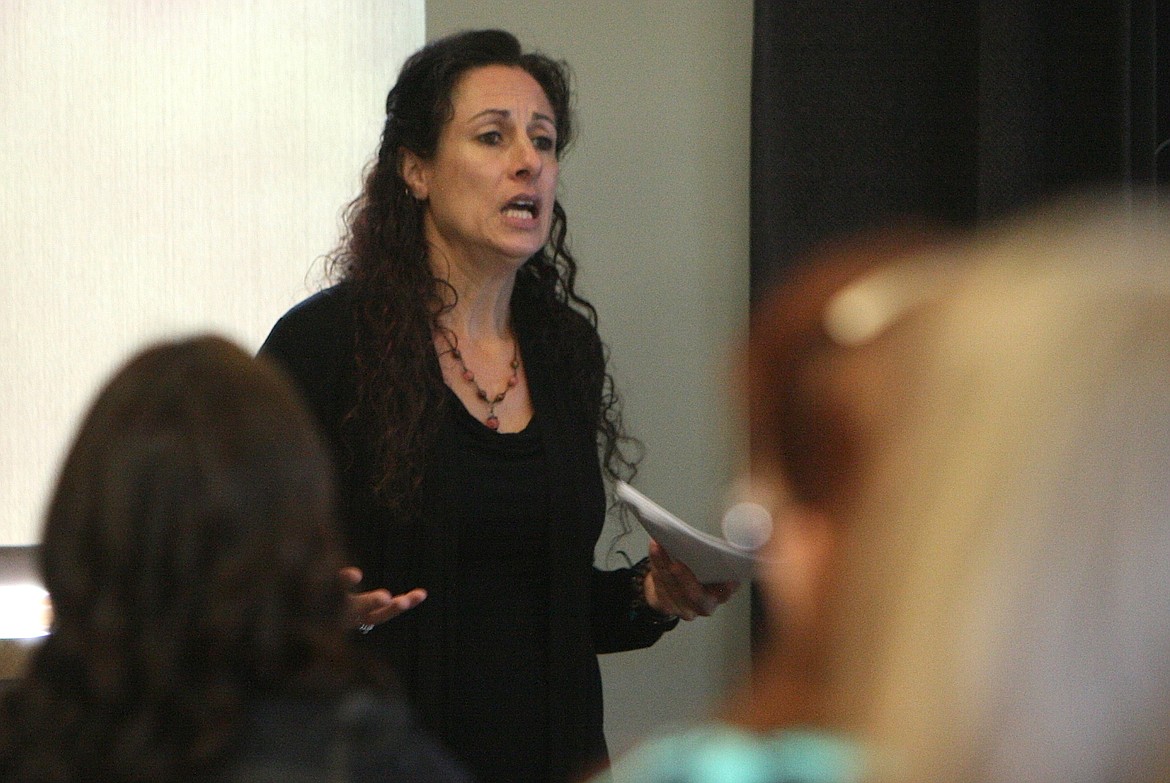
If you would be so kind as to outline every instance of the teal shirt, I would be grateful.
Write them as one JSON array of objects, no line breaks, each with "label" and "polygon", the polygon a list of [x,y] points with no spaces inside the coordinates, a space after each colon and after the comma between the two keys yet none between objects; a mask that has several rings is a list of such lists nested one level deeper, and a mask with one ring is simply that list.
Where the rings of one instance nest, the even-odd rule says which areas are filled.
[{"label": "teal shirt", "polygon": [[861,783],[863,769],[863,755],[860,747],[843,735],[807,730],[790,730],[769,734],[754,733],[723,725],[707,725],[668,735],[646,742],[615,761],[612,768],[594,783]]}]

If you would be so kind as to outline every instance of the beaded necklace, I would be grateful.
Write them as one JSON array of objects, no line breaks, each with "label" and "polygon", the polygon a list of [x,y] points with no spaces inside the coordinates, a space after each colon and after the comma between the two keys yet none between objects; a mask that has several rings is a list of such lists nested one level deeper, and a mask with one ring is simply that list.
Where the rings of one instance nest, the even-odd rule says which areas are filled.
[{"label": "beaded necklace", "polygon": [[497,430],[499,426],[499,419],[495,412],[496,406],[503,401],[510,390],[517,385],[519,363],[518,342],[513,340],[513,354],[509,365],[513,374],[507,379],[505,389],[494,395],[490,395],[479,385],[474,374],[467,366],[456,344],[457,340],[453,341],[451,335],[445,330],[440,333],[449,348],[449,352],[460,368],[462,378],[471,384],[475,391],[476,397],[487,404],[488,410],[484,425],[493,430]]}]

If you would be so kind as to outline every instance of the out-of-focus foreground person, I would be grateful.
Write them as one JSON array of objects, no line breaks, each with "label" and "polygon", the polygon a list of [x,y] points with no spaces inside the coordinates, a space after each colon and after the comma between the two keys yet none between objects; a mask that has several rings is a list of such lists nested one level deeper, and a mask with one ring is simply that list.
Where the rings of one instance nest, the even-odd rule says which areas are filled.
[{"label": "out-of-focus foreground person", "polygon": [[1170,393],[1170,218],[1150,204],[1081,201],[1064,204],[946,245],[879,262],[861,249],[811,266],[773,294],[754,313],[746,376],[757,490],[778,497],[776,531],[760,574],[771,630],[751,687],[738,694],[718,721],[645,744],[614,766],[616,781],[936,781],[1016,783],[1147,782],[1170,780]]},{"label": "out-of-focus foreground person", "polygon": [[278,371],[219,338],[209,336],[154,346],[136,356],[105,386],[88,413],[64,463],[48,512],[41,547],[43,578],[55,608],[51,632],[33,655],[24,678],[6,696],[0,716],[0,779],[7,781],[260,781],[295,776],[348,781],[466,780],[461,772],[419,735],[385,677],[358,659],[346,639],[349,621],[334,519],[330,462],[309,415]]}]

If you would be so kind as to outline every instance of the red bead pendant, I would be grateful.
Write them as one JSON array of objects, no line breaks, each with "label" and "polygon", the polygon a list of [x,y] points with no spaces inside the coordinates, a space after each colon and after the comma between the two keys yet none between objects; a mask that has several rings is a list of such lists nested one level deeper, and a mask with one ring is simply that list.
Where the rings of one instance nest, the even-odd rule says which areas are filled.
[{"label": "red bead pendant", "polygon": [[485,425],[489,428],[493,430],[497,430],[499,426],[499,421],[498,417],[493,414],[490,414],[485,421]]}]

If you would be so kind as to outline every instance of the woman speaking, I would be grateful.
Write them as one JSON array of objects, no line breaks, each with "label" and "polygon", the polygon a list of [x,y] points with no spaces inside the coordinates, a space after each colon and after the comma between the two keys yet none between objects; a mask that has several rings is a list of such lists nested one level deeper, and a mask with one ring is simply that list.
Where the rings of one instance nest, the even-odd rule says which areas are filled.
[{"label": "woman speaking", "polygon": [[734,591],[734,584],[704,585],[657,546],[635,567],[603,572],[592,565],[607,506],[605,479],[628,477],[634,467],[621,448],[627,442],[592,307],[574,288],[577,265],[566,245],[566,216],[557,199],[559,161],[573,134],[566,66],[543,55],[523,52],[514,36],[502,31],[471,31],[432,42],[408,59],[388,96],[381,144],[359,197],[348,210],[348,234],[330,264],[335,284],[296,306],[277,323],[261,351],[279,360],[297,381],[331,441],[342,488],[342,512],[356,592],[352,601],[365,638],[394,666],[425,723],[485,782],[570,780],[606,758],[598,653],[648,647],[678,620],[709,614]]}]

